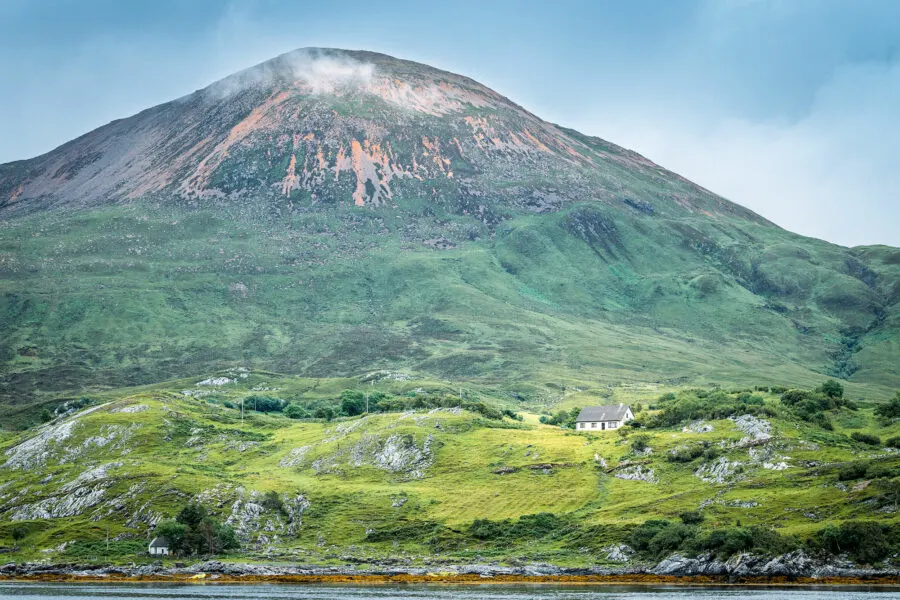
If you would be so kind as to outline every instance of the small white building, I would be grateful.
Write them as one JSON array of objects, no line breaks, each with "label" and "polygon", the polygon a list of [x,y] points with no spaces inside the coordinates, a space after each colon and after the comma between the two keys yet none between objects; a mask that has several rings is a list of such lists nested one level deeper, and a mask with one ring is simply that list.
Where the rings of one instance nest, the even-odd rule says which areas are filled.
[{"label": "small white building", "polygon": [[167,556],[170,554],[169,541],[166,537],[159,536],[154,538],[150,543],[148,549],[149,554],[155,556]]},{"label": "small white building", "polygon": [[576,420],[576,431],[602,431],[619,428],[628,421],[635,417],[629,405],[619,404],[617,405],[584,407],[580,412]]}]

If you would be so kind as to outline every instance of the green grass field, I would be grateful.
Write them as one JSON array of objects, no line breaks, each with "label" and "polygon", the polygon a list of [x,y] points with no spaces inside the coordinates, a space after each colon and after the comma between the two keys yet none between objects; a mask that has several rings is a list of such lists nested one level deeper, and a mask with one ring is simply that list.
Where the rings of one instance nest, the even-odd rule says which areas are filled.
[{"label": "green grass field", "polygon": [[[134,550],[159,518],[173,517],[191,498],[201,500],[217,518],[243,527],[243,558],[299,559],[317,562],[435,556],[458,560],[492,557],[501,560],[551,560],[565,565],[605,562],[605,547],[624,541],[632,528],[654,517],[676,520],[682,512],[700,510],[705,518],[701,529],[763,526],[803,541],[827,525],[856,519],[896,524],[896,499],[891,500],[890,486],[900,472],[898,451],[859,443],[847,437],[854,431],[876,434],[883,440],[900,435],[900,423],[874,418],[871,403],[828,412],[835,429],[830,431],[797,418],[771,393],[755,392],[776,415],[762,418],[770,425],[771,438],[760,443],[730,419],[705,420],[711,431],[682,431],[684,426],[586,434],[537,423],[537,414],[524,407],[524,421],[490,419],[453,408],[373,414],[330,421],[291,420],[277,413],[265,415],[246,408],[242,421],[239,400],[259,389],[301,404],[332,401],[347,387],[404,398],[453,397],[450,382],[415,380],[363,384],[356,380],[321,380],[232,371],[219,374],[235,381],[221,386],[197,386],[194,380],[96,397],[93,409],[2,440],[5,464],[0,470],[0,538],[9,546],[12,525],[25,522],[30,534],[10,560],[74,556],[104,560],[147,560]],[[499,544],[471,535],[475,520],[512,521],[552,512],[554,531]],[[294,521],[275,510],[250,511],[270,489],[284,498]],[[715,458],[701,456],[686,462],[672,462],[670,452],[700,444],[717,449]],[[875,475],[842,482],[839,469],[855,461],[864,461]],[[732,465],[721,481],[704,480],[699,476],[719,460]],[[627,390],[611,393],[653,403],[662,390]],[[645,440],[651,453],[636,452],[632,445],[637,436]],[[645,480],[620,479],[639,465]],[[108,554],[104,546],[107,530],[117,544]],[[579,405],[571,395],[561,405]],[[496,399],[480,394],[490,404]]]}]

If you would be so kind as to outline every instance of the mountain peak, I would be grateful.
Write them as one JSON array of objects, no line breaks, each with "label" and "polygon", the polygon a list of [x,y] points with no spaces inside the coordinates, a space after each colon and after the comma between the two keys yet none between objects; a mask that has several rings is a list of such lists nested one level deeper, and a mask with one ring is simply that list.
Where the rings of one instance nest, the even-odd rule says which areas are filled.
[{"label": "mountain peak", "polygon": [[108,124],[38,158],[0,166],[0,212],[8,214],[59,206],[85,206],[153,198],[169,201],[247,200],[287,202],[289,209],[325,203],[352,203],[358,206],[399,206],[404,198],[443,198],[464,212],[478,211],[486,224],[500,221],[502,212],[512,206],[538,212],[556,211],[567,203],[586,200],[621,202],[623,198],[659,206],[653,210],[740,214],[753,220],[758,217],[615,145],[549,124],[501,95],[470,78],[374,52],[305,47],[248,68],[185,97]]}]

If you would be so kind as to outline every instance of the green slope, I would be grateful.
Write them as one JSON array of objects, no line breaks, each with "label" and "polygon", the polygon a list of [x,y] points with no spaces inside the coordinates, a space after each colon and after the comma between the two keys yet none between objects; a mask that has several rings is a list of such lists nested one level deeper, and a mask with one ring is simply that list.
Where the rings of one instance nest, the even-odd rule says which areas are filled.
[{"label": "green slope", "polygon": [[[278,414],[268,415],[225,407],[261,387],[305,405],[333,397],[345,386],[381,392],[408,400],[448,399],[455,382],[382,379],[370,386],[351,380],[310,380],[237,370],[218,374],[233,381],[212,386],[183,381],[119,397],[109,394],[91,408],[3,441],[0,472],[0,541],[20,522],[29,527],[28,539],[11,561],[37,557],[132,561],[157,520],[175,515],[190,499],[198,499],[219,519],[232,522],[242,537],[241,555],[320,562],[439,556],[452,560],[548,560],[562,564],[593,564],[606,561],[606,547],[623,542],[637,525],[653,518],[677,519],[682,512],[700,510],[705,519],[699,530],[761,526],[802,542],[829,524],[861,519],[889,525],[898,520],[887,491],[900,463],[896,453],[850,440],[850,432],[869,432],[886,438],[900,434],[900,424],[875,420],[869,406],[828,412],[834,431],[800,420],[771,393],[755,392],[772,416],[709,419],[666,428],[587,435],[537,423],[536,415],[527,415],[524,422],[491,419],[459,409],[422,409],[324,421],[294,421]],[[864,461],[871,473],[843,482],[838,473],[852,461]],[[656,398],[660,390],[619,390],[612,399]],[[695,446],[707,449],[703,455],[676,462],[669,455]],[[262,506],[263,493],[274,490],[284,501],[284,509]],[[496,527],[500,537],[479,537],[477,527]],[[697,390],[680,392],[680,397],[696,403]],[[722,396],[731,403],[741,395],[736,391]],[[110,551],[105,548],[107,529],[114,542]],[[652,450],[638,452],[638,437]]]}]

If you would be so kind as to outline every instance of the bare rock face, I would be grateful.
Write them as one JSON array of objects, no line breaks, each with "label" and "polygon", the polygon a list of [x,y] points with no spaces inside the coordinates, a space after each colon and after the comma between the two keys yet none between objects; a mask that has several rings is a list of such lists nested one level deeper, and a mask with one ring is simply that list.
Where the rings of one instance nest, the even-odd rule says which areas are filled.
[{"label": "bare rock face", "polygon": [[764,443],[771,439],[771,424],[767,421],[751,415],[743,415],[731,418],[737,428],[748,436],[741,440],[740,445],[751,445]]},{"label": "bare rock face", "polygon": [[711,483],[724,483],[732,480],[740,474],[743,468],[743,463],[730,461],[724,457],[720,457],[714,461],[703,465],[695,471],[694,475],[702,480]]},{"label": "bare rock face", "polygon": [[659,483],[653,468],[645,467],[642,465],[633,465],[622,469],[615,473],[615,477],[620,479],[627,480],[643,481],[650,483]]},{"label": "bare rock face", "polygon": [[397,473],[403,473],[412,479],[419,479],[424,476],[424,472],[433,462],[434,457],[431,448],[434,439],[432,435],[427,436],[422,446],[418,446],[412,436],[391,435],[384,443],[380,450],[376,451],[373,456],[375,465],[385,470]]},{"label": "bare rock face", "polygon": [[234,528],[239,538],[246,543],[251,543],[257,546],[266,546],[277,541],[286,535],[296,535],[302,525],[302,515],[310,506],[309,500],[301,493],[281,495],[283,510],[268,509],[263,503],[263,494],[255,490],[249,492],[240,487],[236,492],[236,498],[231,507],[231,512],[225,522]]}]

